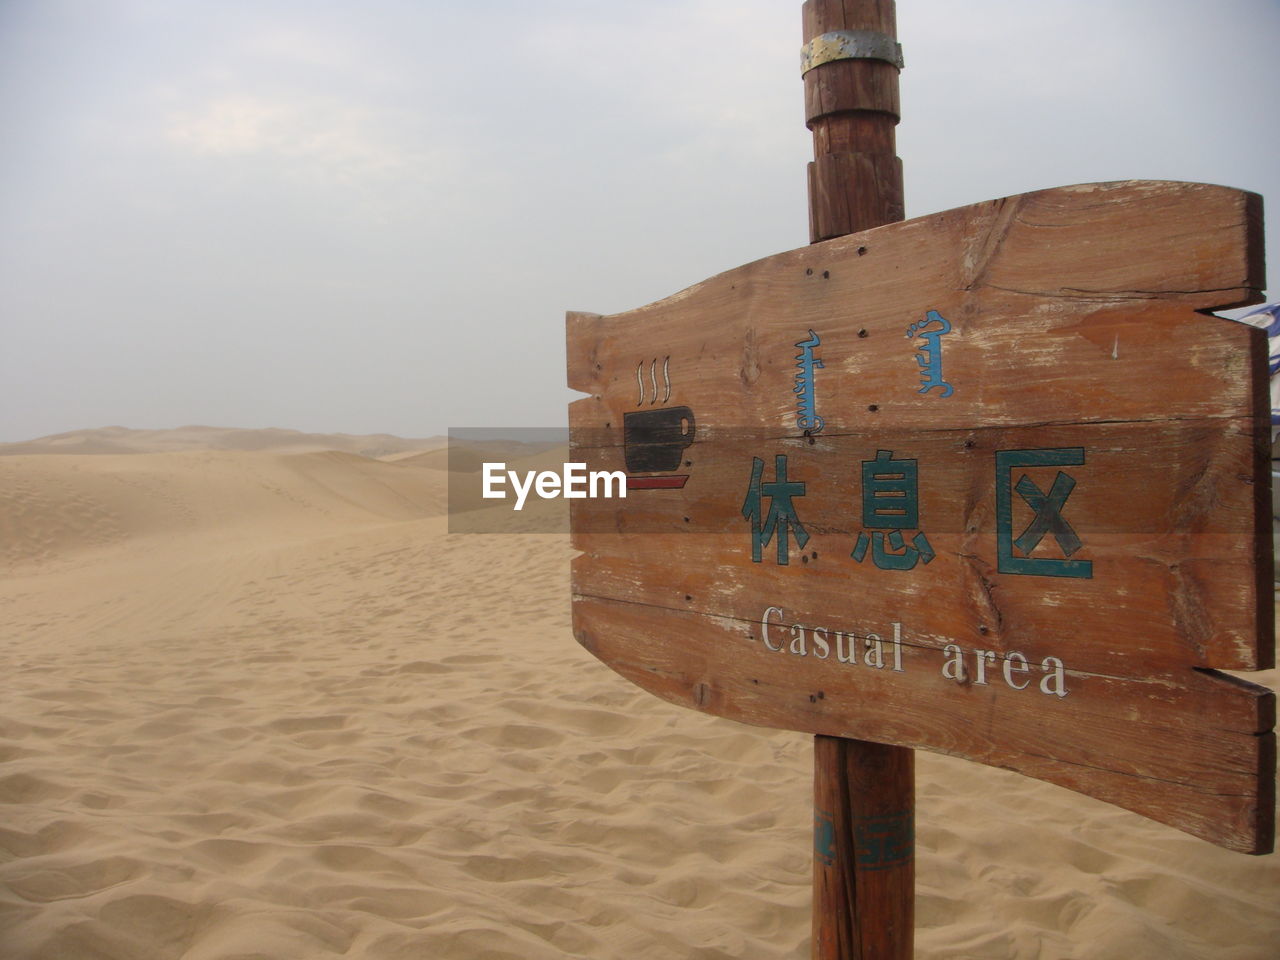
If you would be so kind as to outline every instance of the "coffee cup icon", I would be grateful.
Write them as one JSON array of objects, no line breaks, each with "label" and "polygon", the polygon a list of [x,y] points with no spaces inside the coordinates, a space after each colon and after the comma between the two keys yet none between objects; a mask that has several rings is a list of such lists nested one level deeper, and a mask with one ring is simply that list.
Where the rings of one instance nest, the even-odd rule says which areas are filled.
[{"label": "coffee cup icon", "polygon": [[634,473],[665,472],[673,471],[680,466],[684,450],[694,442],[695,423],[693,413],[687,405],[657,409],[624,413],[624,448],[627,471]]}]

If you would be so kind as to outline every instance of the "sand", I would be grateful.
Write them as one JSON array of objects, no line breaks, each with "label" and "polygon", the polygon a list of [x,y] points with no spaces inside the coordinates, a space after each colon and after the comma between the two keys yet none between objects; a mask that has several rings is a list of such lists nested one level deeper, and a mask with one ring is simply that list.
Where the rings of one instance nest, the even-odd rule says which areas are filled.
[{"label": "sand", "polygon": [[[0,955],[13,960],[279,958],[807,958],[811,835],[811,746],[805,735],[751,728],[668,705],[624,682],[574,644],[569,627],[567,544],[563,535],[449,535],[441,460],[391,449],[381,461],[347,452],[285,452],[266,438],[258,449],[169,448],[168,452],[0,456]],[[917,955],[923,958],[1273,958],[1280,955],[1280,858],[1237,855],[1089,799],[1017,775],[922,752],[919,756]]]}]

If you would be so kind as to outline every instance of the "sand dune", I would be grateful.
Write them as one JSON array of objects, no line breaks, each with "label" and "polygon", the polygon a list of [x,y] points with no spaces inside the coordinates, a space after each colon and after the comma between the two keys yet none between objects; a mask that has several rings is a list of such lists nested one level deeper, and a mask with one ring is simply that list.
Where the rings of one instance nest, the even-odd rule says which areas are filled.
[{"label": "sand dune", "polygon": [[445,489],[424,470],[335,451],[299,454],[193,451],[148,455],[50,456],[15,456],[0,458],[0,557],[11,563],[48,560],[136,541],[159,541],[153,547],[201,549],[211,544],[281,537],[306,538],[371,523],[419,519],[445,512]]},{"label": "sand dune", "polygon": [[342,451],[372,458],[392,458],[444,447],[447,438],[407,439],[386,434],[362,435],[306,433],[275,428],[259,429],[227,428],[193,425],[174,429],[143,430],[117,426],[68,432],[17,443],[0,443],[0,455],[57,454],[127,454],[173,452],[195,450],[229,450],[291,452]]},{"label": "sand dune", "polygon": [[568,456],[567,444],[552,446],[548,448],[517,442],[504,443],[490,442],[479,443],[456,440],[441,448],[394,458],[397,463],[456,472],[479,472],[485,462],[506,462],[510,469],[533,470],[558,469]]},{"label": "sand dune", "polygon": [[[324,958],[775,958],[808,956],[811,819],[809,738],[742,726],[666,705],[622,681],[576,646],[568,630],[567,543],[561,535],[449,535],[444,511],[447,471],[408,459],[388,464],[349,454],[184,450],[143,455],[13,456],[0,459],[3,689],[0,705],[0,945],[13,960]],[[1086,798],[994,769],[920,754],[917,955],[923,958],[1273,959],[1280,936],[1280,858],[1235,855]]]}]

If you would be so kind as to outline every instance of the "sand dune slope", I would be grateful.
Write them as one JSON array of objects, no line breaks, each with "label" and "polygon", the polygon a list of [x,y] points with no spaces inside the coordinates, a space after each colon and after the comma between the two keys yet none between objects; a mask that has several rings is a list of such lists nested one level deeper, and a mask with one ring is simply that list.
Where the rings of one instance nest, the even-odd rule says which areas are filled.
[{"label": "sand dune slope", "polygon": [[373,458],[392,458],[444,447],[447,438],[408,439],[386,434],[363,435],[306,433],[294,430],[229,428],[194,425],[172,429],[135,429],[117,426],[67,432],[16,443],[0,443],[0,456],[33,454],[48,455],[165,453],[192,450],[226,450],[287,452],[296,453],[335,450]]},{"label": "sand dune slope", "polygon": [[[558,535],[450,536],[443,516],[443,472],[344,456],[194,452],[140,457],[12,457],[0,462],[7,569],[0,591],[0,940],[5,958],[229,960],[342,957],[450,960],[553,958],[792,958],[808,956],[811,818],[808,738],[746,727],[669,706],[626,684],[576,646],[569,633],[566,541]],[[1275,956],[1280,936],[1279,858],[1234,855],[1090,800],[998,770],[920,755],[918,957],[1264,960]]]},{"label": "sand dune slope", "polygon": [[297,454],[191,451],[151,455],[37,456],[0,456],[0,561],[13,564],[60,559],[105,546],[148,540],[149,548],[172,549],[183,543],[191,550],[203,550],[220,543],[269,543],[273,537],[308,538],[371,523],[418,519],[445,513],[445,486],[427,471],[334,451]]}]

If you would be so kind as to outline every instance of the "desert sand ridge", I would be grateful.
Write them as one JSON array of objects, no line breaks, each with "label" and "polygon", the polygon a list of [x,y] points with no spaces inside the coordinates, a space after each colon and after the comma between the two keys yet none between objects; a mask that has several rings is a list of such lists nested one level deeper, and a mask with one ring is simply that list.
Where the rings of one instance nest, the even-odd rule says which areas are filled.
[{"label": "desert sand ridge", "polygon": [[422,439],[407,439],[388,434],[352,435],[339,433],[319,434],[274,428],[258,429],[229,428],[192,425],[173,429],[134,429],[117,426],[67,432],[21,442],[0,444],[0,455],[54,454],[152,453],[194,450],[224,450],[298,452],[337,450],[374,458],[413,454],[444,447],[448,439],[439,436]]},{"label": "desert sand ridge", "polygon": [[309,538],[365,525],[440,516],[445,510],[444,490],[429,471],[337,451],[297,454],[210,450],[140,455],[13,456],[0,459],[0,558],[9,564],[58,559],[112,545],[151,540],[160,548],[187,544],[192,550],[229,542],[262,541],[270,537]]},{"label": "desert sand ridge", "polygon": [[[809,738],[739,725],[666,704],[623,681],[574,644],[569,626],[567,538],[556,535],[449,535],[444,509],[448,471],[435,459],[386,462],[348,453],[195,448],[138,454],[16,455],[0,458],[0,951],[7,960],[274,960],[357,957],[373,960],[706,960],[807,957],[812,832]],[[1280,942],[1280,858],[1239,856],[1084,797],[996,769],[919,753],[917,957],[1136,960],[1265,960]],[[101,441],[136,443],[132,434],[88,432]]]}]

